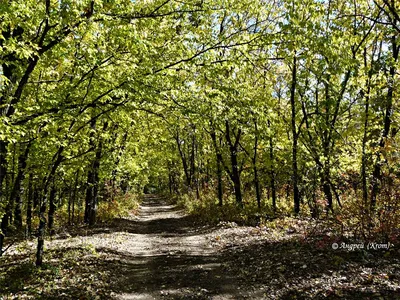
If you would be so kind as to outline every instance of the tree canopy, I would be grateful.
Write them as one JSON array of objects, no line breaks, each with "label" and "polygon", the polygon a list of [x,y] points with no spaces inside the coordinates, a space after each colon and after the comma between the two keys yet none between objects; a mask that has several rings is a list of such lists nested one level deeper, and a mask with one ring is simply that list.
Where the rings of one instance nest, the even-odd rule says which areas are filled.
[{"label": "tree canopy", "polygon": [[22,232],[38,235],[37,264],[41,265],[46,231],[51,233],[60,211],[68,210],[69,222],[95,223],[99,204],[108,202],[129,191],[136,193],[151,190],[178,195],[189,194],[199,201],[208,195],[221,206],[232,200],[242,209],[255,204],[266,215],[275,216],[284,212],[309,215],[316,218],[350,210],[356,213],[358,224],[378,224],[383,212],[397,212],[391,216],[399,220],[399,190],[400,160],[397,149],[399,145],[399,98],[400,4],[396,0],[352,1],[288,0],[254,1],[152,0],[146,1],[110,0],[52,1],[0,1],[0,254],[4,239]]}]

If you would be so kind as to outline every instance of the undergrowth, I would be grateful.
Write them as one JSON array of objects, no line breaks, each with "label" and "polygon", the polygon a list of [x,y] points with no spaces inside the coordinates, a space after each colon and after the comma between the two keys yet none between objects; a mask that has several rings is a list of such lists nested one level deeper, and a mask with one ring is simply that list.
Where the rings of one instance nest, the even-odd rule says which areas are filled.
[{"label": "undergrowth", "polygon": [[116,218],[126,217],[131,214],[137,214],[141,200],[140,202],[140,197],[138,194],[128,193],[124,193],[126,194],[121,194],[117,196],[113,199],[108,201],[100,202],[98,209],[98,220],[103,222],[112,220]]},{"label": "undergrowth", "polygon": [[[99,223],[109,222],[116,218],[126,217],[131,214],[137,214],[141,200],[141,195],[134,193],[119,193],[109,199],[105,199],[99,202],[96,217],[96,221]],[[69,216],[68,209],[68,205],[60,206],[56,211],[56,228],[62,228],[69,224],[76,224],[83,223],[84,213],[84,209],[82,204],[76,212],[73,217]]]},{"label": "undergrowth", "polygon": [[398,197],[398,192],[382,193],[379,204],[374,211],[365,210],[356,194],[343,195],[344,204],[341,208],[336,206],[333,212],[326,213],[323,200],[318,202],[319,218],[312,217],[312,211],[304,200],[301,209],[301,214],[294,216],[292,212],[292,205],[285,199],[278,201],[275,213],[270,204],[263,202],[259,209],[254,197],[245,197],[243,201],[243,207],[237,206],[234,197],[224,197],[223,206],[219,205],[214,193],[201,193],[198,199],[195,193],[184,194],[177,198],[177,205],[184,209],[200,223],[216,225],[220,223],[233,222],[238,225],[257,226],[264,226],[272,229],[280,228],[286,231],[303,231],[306,237],[311,235],[318,236],[327,235],[333,237],[339,237],[354,240],[364,240],[387,241],[397,244],[400,236],[400,211]]},{"label": "undergrowth", "polygon": [[234,222],[241,225],[256,225],[271,219],[275,218],[275,216],[288,215],[288,206],[285,206],[284,203],[278,205],[277,210],[274,215],[271,207],[264,204],[259,209],[255,200],[248,198],[243,199],[243,207],[240,207],[235,201],[234,196],[229,196],[224,199],[222,207],[219,204],[214,193],[208,192],[210,193],[201,193],[199,198],[197,199],[195,193],[184,194],[177,198],[177,205],[181,208],[185,209],[188,214],[195,216],[197,220],[203,223],[213,224],[217,224],[220,222]]}]

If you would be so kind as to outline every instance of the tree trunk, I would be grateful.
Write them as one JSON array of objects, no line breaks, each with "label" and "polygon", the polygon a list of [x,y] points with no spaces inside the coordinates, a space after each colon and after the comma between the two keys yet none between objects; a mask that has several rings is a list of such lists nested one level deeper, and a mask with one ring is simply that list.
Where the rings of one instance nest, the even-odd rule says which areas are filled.
[{"label": "tree trunk", "polygon": [[[120,144],[118,155],[116,159],[114,164],[114,168],[112,172],[112,193],[114,194],[116,177],[119,164],[125,149],[128,136],[128,130],[123,136],[122,138],[121,145]],[[133,123],[131,123],[131,126],[133,126]]]},{"label": "tree trunk", "polygon": [[74,190],[73,188],[72,203],[71,221],[71,224],[74,224],[75,209],[75,205],[77,197],[78,185],[79,173],[79,169],[76,173],[75,179]]},{"label": "tree trunk", "polygon": [[[92,166],[92,170],[88,171],[88,176],[86,194],[86,201],[84,222],[90,225],[94,225],[96,216],[98,192],[98,172],[100,164],[96,158]],[[96,157],[99,152],[100,151],[96,151]]]},{"label": "tree trunk", "polygon": [[168,165],[168,184],[169,194],[172,195],[172,175],[170,163]]},{"label": "tree trunk", "polygon": [[54,215],[56,207],[55,204],[56,189],[54,183],[54,179],[53,181],[50,192],[49,201],[48,221],[48,230],[50,235],[53,235],[54,233],[53,227],[54,223]]},{"label": "tree trunk", "polygon": [[292,147],[292,157],[293,179],[293,191],[294,209],[294,213],[297,215],[300,211],[300,201],[298,185],[298,166],[297,162],[298,142],[298,136],[296,126],[296,113],[295,96],[297,80],[297,60],[294,54],[293,60],[292,75],[292,79],[290,92],[291,112],[291,124],[293,140]]},{"label": "tree trunk", "polygon": [[326,180],[327,180],[326,177],[324,177],[322,178],[326,181],[323,184],[323,190],[327,200],[327,212],[329,211],[333,211],[333,197],[330,185]]},{"label": "tree trunk", "polygon": [[[273,212],[275,216],[276,210],[276,189],[275,178],[274,157],[273,144],[273,140],[272,135],[270,135],[269,140],[269,149],[270,169],[270,181],[271,185],[272,201]],[[272,126],[271,125],[269,119],[268,122],[268,127]]]},{"label": "tree trunk", "polygon": [[195,127],[193,126],[192,138],[191,142],[190,157],[190,168],[189,170],[190,182],[192,186],[195,182],[195,175],[196,177],[195,170],[195,154],[196,142],[195,131]]},{"label": "tree trunk", "polygon": [[218,146],[217,141],[215,130],[213,129],[210,133],[211,139],[212,139],[215,151],[215,155],[217,164],[217,178],[218,194],[218,198],[219,206],[223,206],[223,191],[222,180],[223,166],[222,155],[220,151],[220,147]]},{"label": "tree trunk", "polygon": [[231,136],[230,130],[229,121],[225,122],[226,127],[226,131],[225,133],[227,141],[229,145],[230,155],[231,167],[231,171],[230,176],[234,186],[234,189],[235,193],[236,203],[241,207],[243,206],[241,189],[240,172],[237,157],[239,143],[241,134],[241,130],[239,128],[237,134],[235,137],[235,142],[232,141]]},{"label": "tree trunk", "polygon": [[[366,150],[366,145],[368,140],[369,116],[370,94],[371,90],[372,68],[372,61],[371,63],[371,68],[368,73],[367,88],[366,96],[363,92],[363,98],[365,98],[364,127],[362,142],[362,148],[361,171],[362,195],[364,209],[366,209],[368,205],[368,196],[367,173],[367,159],[368,161]],[[367,48],[364,48],[364,67],[367,68]],[[373,61],[373,54],[370,59]]]},{"label": "tree trunk", "polygon": [[[2,218],[0,227],[1,231],[0,236],[0,255],[2,255],[4,240],[7,235],[10,223],[11,223],[12,219],[12,208],[13,204],[11,200],[13,199],[8,197],[8,192],[5,193],[6,199],[8,198],[9,200],[7,203],[4,214]],[[8,191],[9,190],[10,180],[10,176],[6,176],[6,186],[5,190]]]},{"label": "tree trunk", "polygon": [[71,211],[73,198],[73,194],[72,185],[69,193],[68,202],[68,225],[71,225]]},{"label": "tree trunk", "polygon": [[186,186],[189,191],[191,184],[191,178],[188,166],[187,160],[181,145],[181,140],[180,140],[178,131],[177,130],[175,137],[175,138],[180,156],[182,163],[184,171],[186,182]]},{"label": "tree trunk", "polygon": [[253,154],[252,160],[254,177],[254,182],[256,194],[257,205],[260,210],[261,207],[261,197],[259,180],[258,176],[257,161],[257,157],[258,137],[258,132],[257,121],[254,119],[255,136]]},{"label": "tree trunk", "polygon": [[[6,176],[7,170],[6,160],[7,152],[7,147],[8,143],[4,141],[0,140],[0,202],[4,197],[2,196],[6,193],[3,192],[3,182]],[[5,222],[3,226],[3,219],[0,225],[0,228],[2,232],[0,232],[0,256],[2,256],[3,247],[5,235],[4,229],[5,231]],[[3,104],[2,97],[0,97],[0,104]]]},{"label": "tree trunk", "polygon": [[27,202],[26,220],[27,232],[27,237],[30,237],[32,232],[32,207],[34,194],[33,183],[33,176],[31,172],[29,175],[28,191]]},{"label": "tree trunk", "polygon": [[[99,180],[100,160],[101,162],[102,148],[103,142],[104,141],[100,140],[97,146],[95,153],[95,158],[93,162],[91,170],[89,170],[88,174],[88,178],[87,182],[88,184],[86,192],[86,200],[85,217],[84,222],[91,226],[95,224],[96,220],[96,216],[98,200]],[[108,123],[103,124],[103,132],[108,128]],[[95,128],[95,119],[92,123],[92,128]]]},{"label": "tree trunk", "polygon": [[[43,262],[44,241],[45,230],[46,224],[45,211],[46,213],[46,203],[47,199],[43,199],[43,202],[40,208],[39,215],[39,216],[38,239],[36,257],[36,266],[41,266]],[[44,196],[47,197],[47,195]]]},{"label": "tree trunk", "polygon": [[223,173],[222,167],[222,163],[219,156],[217,156],[217,177],[218,195],[218,202],[219,206],[222,206],[223,204],[223,194],[222,177],[222,171]]},{"label": "tree trunk", "polygon": [[21,230],[22,228],[22,203],[21,192],[22,194],[21,184],[24,179],[25,175],[25,171],[27,163],[26,162],[29,154],[30,144],[30,142],[26,147],[25,151],[19,155],[18,160],[18,170],[17,177],[16,177],[11,197],[15,199],[15,207],[14,220],[14,224],[17,230]]},{"label": "tree trunk", "polygon": [[61,163],[63,159],[62,153],[64,149],[62,145],[54,156],[54,163],[51,170],[48,175],[44,180],[43,196],[39,212],[38,240],[37,246],[36,257],[36,266],[41,266],[43,261],[44,241],[45,232],[46,224],[46,218],[45,214],[47,209],[47,205],[48,189],[50,182],[53,178],[55,174],[57,169]]},{"label": "tree trunk", "polygon": [[[374,168],[373,173],[372,186],[370,208],[374,211],[376,204],[377,200],[376,198],[379,192],[380,187],[382,180],[382,157],[382,151],[385,146],[386,140],[389,135],[392,119],[393,110],[394,84],[395,77],[396,73],[396,69],[395,64],[397,63],[399,55],[399,48],[396,41],[396,35],[393,35],[391,40],[392,44],[392,56],[394,61],[389,70],[389,82],[388,89],[385,112],[383,124],[383,132],[379,144],[380,149],[378,151]],[[396,25],[396,19],[393,19],[394,25]]]},{"label": "tree trunk", "polygon": [[8,143],[0,140],[0,196],[1,198],[4,193],[3,192],[2,186],[3,188],[3,182],[6,176],[7,168],[6,162],[7,150]]}]

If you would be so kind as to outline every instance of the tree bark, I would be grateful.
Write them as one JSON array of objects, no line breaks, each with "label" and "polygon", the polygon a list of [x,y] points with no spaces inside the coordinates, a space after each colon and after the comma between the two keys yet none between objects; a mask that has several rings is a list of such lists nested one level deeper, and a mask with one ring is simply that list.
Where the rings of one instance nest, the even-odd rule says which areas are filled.
[{"label": "tree bark", "polygon": [[296,126],[296,107],[295,98],[297,79],[297,59],[295,54],[293,58],[292,77],[290,92],[291,114],[291,124],[293,140],[292,147],[292,157],[293,179],[293,190],[294,212],[297,215],[300,211],[300,201],[298,183],[298,166],[297,162],[298,144],[298,136]]},{"label": "tree bark", "polygon": [[239,128],[237,133],[235,136],[235,141],[233,142],[231,138],[230,128],[229,121],[226,121],[225,124],[226,129],[225,133],[226,139],[228,143],[230,152],[231,169],[230,176],[232,181],[234,185],[234,189],[235,193],[236,203],[241,207],[243,206],[241,189],[240,172],[237,157],[239,143],[241,135],[241,131]]},{"label": "tree bark", "polygon": [[175,138],[182,163],[186,181],[186,186],[189,191],[191,184],[191,177],[187,161],[186,156],[183,149],[182,149],[180,137],[179,138],[179,133],[177,130],[175,137]]},{"label": "tree bark", "polygon": [[[367,89],[366,93],[362,93],[364,100],[365,98],[364,125],[364,129],[362,141],[362,148],[361,171],[362,194],[364,209],[367,209],[368,205],[368,196],[367,173],[367,167],[368,159],[366,149],[366,145],[368,140],[369,116],[370,97],[371,87],[371,81],[373,72],[372,71],[372,66],[374,54],[372,54],[371,59],[371,64],[370,69],[368,73],[367,85]],[[367,68],[367,48],[364,48],[364,54],[363,52],[364,60],[364,67]],[[380,50],[378,56],[380,58]],[[375,53],[375,49],[373,52]]]},{"label": "tree bark", "polygon": [[217,166],[217,180],[218,196],[218,200],[219,206],[223,206],[223,187],[222,182],[223,166],[222,155],[220,151],[220,147],[218,146],[217,141],[216,134],[214,128],[210,133],[211,138],[213,142],[214,147]]},{"label": "tree bark", "polygon": [[[98,203],[99,179],[99,175],[102,152],[103,140],[102,142],[101,138],[96,148],[95,154],[95,158],[93,162],[91,170],[89,170],[88,175],[86,195],[85,223],[89,224],[91,226],[95,224],[96,220],[97,207]],[[108,124],[107,121],[103,126],[103,131],[107,130]],[[96,121],[95,119],[92,123],[92,128],[95,129]]]},{"label": "tree bark", "polygon": [[[275,170],[274,165],[275,167],[274,160],[273,141],[272,135],[270,135],[269,140],[269,149],[270,169],[269,171],[270,175],[271,190],[272,196],[272,205],[274,216],[276,213],[276,193],[275,174]],[[271,125],[269,119],[268,122],[268,127],[272,126]]]},{"label": "tree bark", "polygon": [[14,220],[14,224],[17,230],[21,230],[22,228],[22,200],[21,196],[22,192],[21,184],[24,179],[25,175],[25,171],[27,163],[27,159],[29,154],[30,146],[30,142],[26,147],[25,151],[19,155],[18,162],[18,166],[17,177],[16,177],[12,192],[11,197],[14,198],[15,206]]},{"label": "tree bark", "polygon": [[50,182],[53,178],[55,174],[57,169],[61,163],[63,159],[62,153],[65,147],[61,146],[58,150],[54,157],[54,162],[51,170],[48,175],[44,180],[43,196],[41,205],[40,206],[39,215],[38,238],[37,248],[36,255],[36,266],[41,266],[43,261],[44,239],[45,234],[45,230],[47,222],[45,214],[47,209],[48,194],[48,190]]},{"label": "tree bark", "polygon": [[[399,47],[396,40],[396,35],[393,35],[391,39],[392,45],[392,56],[394,61],[389,70],[389,81],[388,90],[387,94],[386,101],[385,113],[383,123],[383,131],[380,139],[378,152],[376,155],[376,160],[373,172],[372,186],[371,195],[371,200],[370,204],[371,210],[374,210],[376,206],[377,198],[382,180],[382,156],[382,152],[389,134],[392,120],[393,108],[394,86],[394,82],[396,73],[396,69],[395,64],[397,63],[399,55]],[[393,22],[395,27],[397,22],[394,18]]]},{"label": "tree bark", "polygon": [[27,233],[27,237],[30,237],[32,232],[32,207],[34,194],[33,183],[33,176],[31,172],[29,175],[28,189],[27,204],[26,219]]},{"label": "tree bark", "polygon": [[50,190],[49,201],[48,221],[48,231],[50,235],[53,235],[54,233],[53,227],[54,223],[54,214],[56,209],[55,202],[56,190],[54,182],[54,179]]},{"label": "tree bark", "polygon": [[254,178],[254,182],[256,194],[257,205],[260,210],[261,207],[261,199],[260,186],[258,174],[257,163],[257,158],[258,138],[258,130],[257,121],[254,119],[255,138],[254,143],[253,155],[252,159]]}]

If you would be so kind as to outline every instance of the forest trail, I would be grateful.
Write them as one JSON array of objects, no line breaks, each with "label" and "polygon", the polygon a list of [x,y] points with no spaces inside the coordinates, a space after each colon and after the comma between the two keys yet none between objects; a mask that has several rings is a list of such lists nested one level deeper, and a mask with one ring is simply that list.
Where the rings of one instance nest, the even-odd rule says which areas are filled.
[{"label": "forest trail", "polygon": [[362,252],[358,251],[333,250],[330,239],[325,243],[317,236],[304,240],[307,229],[300,219],[292,219],[288,226],[278,222],[274,228],[265,226],[240,226],[232,222],[222,222],[218,225],[202,226],[194,222],[194,218],[186,214],[175,206],[168,203],[167,199],[154,195],[145,195],[138,214],[116,219],[108,223],[100,223],[93,227],[83,226],[74,231],[61,232],[51,239],[46,240],[45,261],[43,268],[37,269],[32,262],[36,248],[35,240],[23,242],[12,247],[0,260],[0,299],[40,299],[210,299],[214,300],[233,299],[400,299],[400,248],[396,246],[388,253],[381,251]]},{"label": "forest trail", "polygon": [[[221,226],[195,226],[188,215],[158,196],[149,195],[144,198],[138,217],[125,228],[133,236],[125,242],[124,247],[128,249],[128,256],[119,270],[123,284],[119,286],[121,292],[116,295],[116,299],[305,299],[340,298],[351,299],[375,297],[382,299],[399,299],[399,284],[397,275],[386,276],[382,282],[382,274],[398,274],[399,261],[389,263],[385,258],[371,256],[369,260],[364,259],[354,252],[333,253],[329,244],[323,250],[312,244],[300,244],[298,238],[302,235],[295,229],[278,233],[265,228],[238,226],[234,223]],[[375,284],[365,289],[365,278],[356,274],[368,274],[373,277],[371,266],[378,275]]]},{"label": "forest trail", "polygon": [[235,291],[234,278],[228,278],[222,269],[220,258],[216,250],[210,243],[212,230],[192,226],[187,216],[175,206],[170,204],[164,199],[155,195],[146,195],[140,208],[140,212],[133,222],[127,221],[125,229],[132,235],[131,239],[125,241],[125,258],[120,269],[121,281],[122,285],[119,286],[121,293],[115,295],[117,299],[158,299],[162,298],[171,299],[191,298],[196,299],[233,299]]}]

